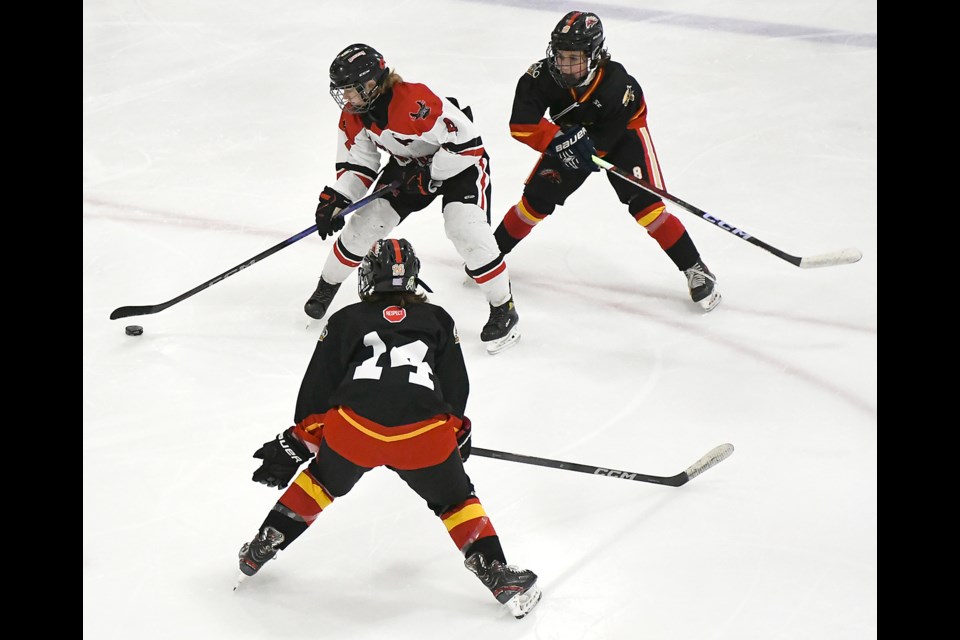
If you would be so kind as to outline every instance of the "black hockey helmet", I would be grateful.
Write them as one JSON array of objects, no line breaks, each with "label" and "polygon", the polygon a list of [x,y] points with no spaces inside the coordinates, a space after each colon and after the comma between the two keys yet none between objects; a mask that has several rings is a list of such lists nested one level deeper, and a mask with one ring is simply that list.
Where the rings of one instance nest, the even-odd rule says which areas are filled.
[{"label": "black hockey helmet", "polygon": [[[383,82],[389,76],[389,69],[380,53],[368,45],[357,43],[347,47],[336,56],[330,66],[330,93],[341,109],[345,108],[354,113],[361,113],[369,111],[376,99],[381,95]],[[354,90],[364,102],[360,106],[344,97],[344,91]],[[366,86],[371,79],[377,84],[373,87]]]},{"label": "black hockey helmet", "polygon": [[[547,51],[548,68],[552,76],[561,87],[570,88],[584,84],[591,80],[600,63],[607,57],[602,23],[596,14],[587,12],[571,11],[560,20],[552,31]],[[562,74],[557,65],[557,51],[580,51],[586,53],[586,63],[577,74]]]},{"label": "black hockey helmet", "polygon": [[358,274],[358,293],[362,299],[375,292],[416,292],[418,284],[428,291],[429,287],[419,279],[420,262],[409,240],[386,238],[374,243],[360,264]]}]

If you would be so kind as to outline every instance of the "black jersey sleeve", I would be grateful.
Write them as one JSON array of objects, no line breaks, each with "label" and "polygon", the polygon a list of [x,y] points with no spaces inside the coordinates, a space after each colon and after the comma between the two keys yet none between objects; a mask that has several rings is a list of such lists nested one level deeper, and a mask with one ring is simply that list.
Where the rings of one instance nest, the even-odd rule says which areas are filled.
[{"label": "black jersey sleeve", "polygon": [[446,329],[446,341],[438,346],[436,358],[436,374],[439,379],[444,399],[448,402],[454,414],[463,418],[469,393],[469,379],[455,323],[446,311],[438,307],[438,315]]},{"label": "black jersey sleeve", "polygon": [[559,89],[546,84],[551,82],[543,60],[530,66],[517,82],[510,120],[510,131],[513,138],[541,152],[546,149],[550,141],[559,130],[558,126],[543,116],[554,101],[565,98],[554,89]]}]

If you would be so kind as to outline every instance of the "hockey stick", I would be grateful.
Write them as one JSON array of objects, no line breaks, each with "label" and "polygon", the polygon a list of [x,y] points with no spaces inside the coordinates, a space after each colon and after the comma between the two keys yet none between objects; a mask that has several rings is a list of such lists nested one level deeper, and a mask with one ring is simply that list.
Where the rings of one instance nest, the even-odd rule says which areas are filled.
[{"label": "hockey stick", "polygon": [[481,448],[472,447],[471,455],[560,469],[576,471],[595,475],[599,475],[675,487],[682,486],[705,471],[715,466],[733,454],[734,448],[732,444],[721,444],[711,450],[684,471],[673,476],[665,477],[592,466]]},{"label": "hockey stick", "polygon": [[594,155],[592,158],[595,164],[609,172],[649,192],[659,196],[676,204],[716,226],[754,245],[759,247],[788,262],[801,268],[814,268],[855,263],[862,258],[862,252],[855,248],[848,248],[812,256],[801,257],[793,256],[762,241],[743,230],[732,226],[726,222],[678,198],[663,190],[653,186],[631,174]]},{"label": "hockey stick", "polygon": [[[162,311],[229,277],[313,233],[317,230],[318,226],[314,225],[279,243],[248,260],[180,295],[166,302],[154,305],[130,306],[117,307],[110,315],[110,320],[134,316],[152,314]],[[399,186],[401,181],[396,180],[378,189],[341,210],[336,217],[342,217],[356,210]]]}]

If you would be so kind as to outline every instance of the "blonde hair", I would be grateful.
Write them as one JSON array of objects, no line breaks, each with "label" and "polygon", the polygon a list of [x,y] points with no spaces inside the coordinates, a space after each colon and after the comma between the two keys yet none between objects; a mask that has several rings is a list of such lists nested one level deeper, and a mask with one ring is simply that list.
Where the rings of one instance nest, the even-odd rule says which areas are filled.
[{"label": "blonde hair", "polygon": [[388,90],[397,84],[404,82],[403,78],[397,73],[391,69],[389,75],[385,79],[381,85],[383,90]]}]

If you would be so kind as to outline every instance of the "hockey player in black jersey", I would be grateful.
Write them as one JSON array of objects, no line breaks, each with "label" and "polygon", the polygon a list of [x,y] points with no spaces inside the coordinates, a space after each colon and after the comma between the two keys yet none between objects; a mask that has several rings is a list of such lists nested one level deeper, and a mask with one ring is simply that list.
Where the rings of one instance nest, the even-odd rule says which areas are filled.
[{"label": "hockey player in black jersey", "polygon": [[[597,14],[573,10],[564,16],[552,31],[546,57],[530,66],[517,84],[510,122],[511,136],[543,154],[528,177],[520,201],[508,211],[494,233],[502,253],[507,254],[540,223],[582,185],[591,172],[600,170],[591,158],[594,154],[617,166],[630,171],[659,189],[666,189],[647,123],[647,108],[641,85],[606,50],[602,24]],[[622,204],[686,276],[691,299],[708,312],[722,299],[713,273],[707,268],[682,222],[667,211],[661,198],[608,173],[608,178]],[[552,121],[543,117],[548,111]]]},{"label": "hockey player in black jersey", "polygon": [[301,384],[294,417],[295,424],[261,446],[252,456],[263,461],[251,479],[285,491],[267,515],[253,539],[241,547],[239,567],[244,576],[251,576],[299,537],[336,498],[346,495],[367,471],[383,465],[396,472],[438,516],[465,559],[465,564],[515,617],[522,618],[536,606],[541,594],[535,573],[507,564],[498,536],[463,467],[471,446],[471,421],[464,415],[469,392],[469,381],[454,321],[442,307],[429,303],[417,286],[430,290],[419,278],[420,262],[407,239],[379,239],[362,260],[358,275],[360,302],[344,307],[328,319]]}]

